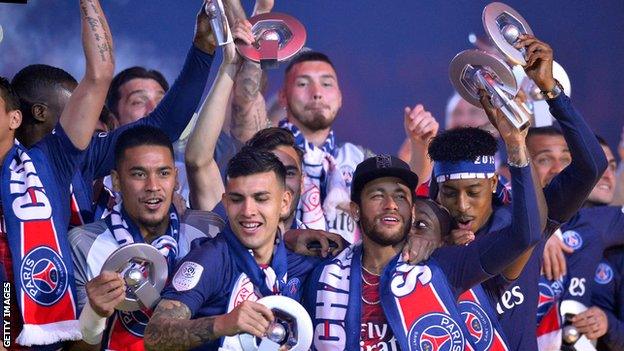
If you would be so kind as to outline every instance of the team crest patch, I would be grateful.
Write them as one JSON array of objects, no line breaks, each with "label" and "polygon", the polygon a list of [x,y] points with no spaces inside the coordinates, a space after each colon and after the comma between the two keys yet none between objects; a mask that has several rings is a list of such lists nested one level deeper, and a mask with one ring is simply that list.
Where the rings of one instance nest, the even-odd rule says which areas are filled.
[{"label": "team crest patch", "polygon": [[50,306],[59,301],[66,291],[68,287],[68,278],[66,266],[61,258],[56,252],[49,248],[44,246],[39,246],[29,252],[22,261],[20,271],[22,288],[34,301],[43,306]]},{"label": "team crest patch", "polygon": [[463,350],[465,346],[464,336],[459,324],[446,314],[440,313],[431,313],[421,317],[412,327],[408,335],[408,339],[412,350],[417,351],[446,351]]},{"label": "team crest patch", "polygon": [[293,278],[288,281],[283,291],[288,296],[293,297],[297,296],[301,283],[299,279],[297,278]]},{"label": "team crest patch", "polygon": [[473,344],[475,344],[476,348],[480,350],[488,350],[493,341],[493,327],[491,321],[481,306],[471,301],[460,301],[459,306],[461,316],[463,317]]},{"label": "team crest patch", "polygon": [[178,291],[186,291],[191,289],[195,287],[199,281],[201,277],[204,267],[197,263],[189,261],[185,261],[179,268],[173,278],[172,283],[173,287]]},{"label": "team crest patch", "polygon": [[575,250],[576,250],[582,247],[583,243],[582,237],[576,232],[571,230],[567,230],[569,231],[565,231],[562,235],[564,243],[571,248]]},{"label": "team crest patch", "polygon": [[596,270],[594,280],[595,278],[596,283],[604,285],[605,284],[607,284],[611,282],[613,278],[613,271],[611,267],[607,264],[605,263],[599,263],[599,264]]},{"label": "team crest patch", "polygon": [[138,337],[143,338],[145,329],[149,320],[149,316],[144,312],[140,310],[130,312],[122,311],[118,311],[119,315],[118,316],[122,324],[127,331]]}]

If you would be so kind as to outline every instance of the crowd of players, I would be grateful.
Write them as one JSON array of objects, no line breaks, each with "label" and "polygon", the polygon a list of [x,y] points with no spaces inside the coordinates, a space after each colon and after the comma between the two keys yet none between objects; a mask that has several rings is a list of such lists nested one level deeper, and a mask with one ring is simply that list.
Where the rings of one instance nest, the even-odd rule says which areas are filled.
[{"label": "crowd of players", "polygon": [[[616,160],[607,143],[593,133],[552,75],[553,50],[534,36],[523,35],[516,46],[527,51],[526,73],[546,96],[557,125],[518,131],[482,93],[482,110],[455,96],[448,102],[445,131],[422,105],[404,108],[405,141],[398,157],[376,154],[364,147],[339,140],[332,127],[343,102],[336,69],[326,54],[307,50],[287,63],[277,112],[266,103],[263,93],[266,77],[258,64],[242,59],[232,43],[222,47],[223,59],[207,96],[200,102],[217,47],[203,6],[198,12],[193,41],[182,69],[171,88],[159,72],[135,66],[115,75],[113,39],[98,0],[80,0],[82,37],[85,56],[85,76],[79,81],[60,68],[37,64],[22,68],[10,81],[0,77],[0,153],[2,160],[0,250],[0,274],[5,283],[4,348],[47,350],[240,349],[239,333],[263,337],[275,315],[257,299],[276,293],[302,302],[312,318],[314,350],[566,350],[562,330],[570,324],[602,350],[624,350],[624,284],[624,217],[621,174],[616,177]],[[119,273],[101,270],[110,253],[129,243],[149,243],[167,259],[169,278],[156,309],[125,312],[114,308],[127,297],[126,282]],[[232,35],[241,42],[254,43],[250,24],[241,16],[232,22]],[[562,301],[579,301],[588,309],[573,316],[561,316]],[[254,15],[272,11],[273,0],[257,0]],[[624,157],[624,140],[618,151]]]}]

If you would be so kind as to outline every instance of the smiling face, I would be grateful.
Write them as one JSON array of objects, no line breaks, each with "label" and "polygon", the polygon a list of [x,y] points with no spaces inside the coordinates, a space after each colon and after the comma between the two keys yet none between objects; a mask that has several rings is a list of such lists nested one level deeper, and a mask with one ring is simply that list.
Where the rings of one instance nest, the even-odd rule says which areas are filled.
[{"label": "smiling face", "polygon": [[609,204],[613,201],[614,193],[615,195],[616,178],[615,174],[617,165],[613,154],[608,146],[601,145],[608,162],[608,166],[603,174],[588,197],[587,201],[599,204]]},{"label": "smiling face", "polygon": [[361,193],[360,202],[359,206],[355,204],[356,209],[360,214],[360,223],[362,231],[366,240],[370,240],[382,246],[390,246],[398,244],[402,242],[410,230],[412,221],[412,197],[411,192],[407,185],[399,178],[391,177],[382,177],[369,182],[364,187]]},{"label": "smiling face", "polygon": [[306,61],[295,64],[287,74],[284,88],[280,93],[280,101],[287,109],[288,116],[298,124],[308,130],[315,131],[330,128],[342,104],[342,97],[335,70],[327,62],[319,61]]},{"label": "smiling face", "polygon": [[533,166],[536,171],[542,187],[548,185],[550,181],[566,167],[571,163],[571,155],[565,139],[560,135],[533,135],[527,138],[527,145],[532,161]]},{"label": "smiling face", "polygon": [[173,193],[177,184],[177,170],[174,165],[174,160],[169,148],[158,145],[142,145],[126,149],[121,160],[117,163],[117,169],[111,172],[114,189],[122,194],[124,210],[136,225],[140,228],[143,235],[164,234],[169,223],[169,214]]},{"label": "smiling face", "polygon": [[290,193],[278,179],[274,172],[259,173],[243,176],[228,179],[225,192],[222,199],[225,206],[230,226],[236,236],[246,248],[260,251],[264,253],[271,252],[273,247],[278,225],[281,217],[288,213],[290,209],[292,197]]},{"label": "smiling face", "polygon": [[468,179],[448,180],[441,184],[437,200],[443,207],[447,208],[453,218],[457,223],[459,229],[471,230],[474,234],[488,221],[493,211],[492,206],[492,195],[496,188],[497,182],[497,177],[495,176],[489,179]]}]

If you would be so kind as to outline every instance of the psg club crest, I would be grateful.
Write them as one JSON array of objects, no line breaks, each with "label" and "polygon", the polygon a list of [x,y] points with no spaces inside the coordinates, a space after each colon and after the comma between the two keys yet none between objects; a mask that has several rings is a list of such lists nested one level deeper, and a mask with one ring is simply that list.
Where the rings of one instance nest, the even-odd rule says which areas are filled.
[{"label": "psg club crest", "polygon": [[491,345],[493,341],[493,327],[491,322],[484,310],[477,304],[471,301],[461,301],[459,304],[459,308],[466,325],[472,341],[475,345],[477,349],[484,350],[488,349]]},{"label": "psg club crest", "polygon": [[537,312],[537,320],[538,324],[540,323],[542,318],[546,315],[553,305],[554,302],[560,298],[563,292],[563,281],[559,280],[551,281],[547,280],[544,276],[540,276],[539,283],[538,307]]},{"label": "psg club crest", "polygon": [[562,234],[563,240],[563,241],[566,245],[575,250],[579,249],[583,245],[583,241],[581,236],[577,232],[569,230],[570,231],[566,231]]},{"label": "psg club crest", "polygon": [[408,335],[408,339],[412,350],[417,351],[444,351],[463,350],[465,345],[464,336],[460,326],[452,319],[448,315],[441,313],[431,313],[421,317],[412,327]]},{"label": "psg club crest", "polygon": [[145,312],[141,310],[137,310],[129,312],[125,311],[119,311],[118,309],[117,313],[119,314],[118,317],[121,321],[122,324],[127,331],[138,337],[143,338],[145,329],[149,320],[149,316]]},{"label": "psg club crest", "polygon": [[596,283],[601,284],[607,284],[612,281],[613,277],[613,271],[611,267],[607,264],[605,263],[599,263],[599,264],[596,270],[594,280],[595,278]]},{"label": "psg club crest", "polygon": [[21,282],[23,290],[37,303],[44,306],[49,306],[59,301],[66,291],[68,287],[68,279],[66,266],[60,256],[50,248],[43,246],[39,246],[28,253],[22,261],[20,270],[21,274]]}]

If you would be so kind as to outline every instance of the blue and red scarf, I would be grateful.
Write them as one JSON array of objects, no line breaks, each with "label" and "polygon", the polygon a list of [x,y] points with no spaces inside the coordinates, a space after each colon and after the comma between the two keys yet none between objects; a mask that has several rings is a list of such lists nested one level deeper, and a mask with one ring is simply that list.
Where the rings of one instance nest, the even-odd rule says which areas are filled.
[{"label": "blue and red scarf", "polygon": [[[401,350],[423,351],[427,350],[454,351],[475,350],[468,338],[469,334],[464,325],[445,275],[432,258],[424,264],[411,265],[404,262],[398,255],[386,267],[380,281],[380,293],[382,308]],[[313,314],[314,335],[312,349],[317,350],[360,350],[361,306],[361,262],[362,250],[361,245],[355,245],[345,249],[342,253],[318,270],[311,280],[313,285],[307,292],[306,298],[307,310]]]},{"label": "blue and red scarf", "polygon": [[458,306],[466,326],[473,345],[477,351],[508,351],[509,349],[504,339],[502,329],[495,314],[481,285],[477,285],[459,296],[458,301]]},{"label": "blue and red scarf", "polygon": [[2,167],[2,200],[13,266],[18,303],[24,323],[22,331],[16,341],[25,346],[50,344],[65,340],[77,340],[81,338],[77,321],[74,279],[70,248],[67,239],[67,224],[55,219],[59,217],[59,211],[68,208],[58,202],[59,192],[69,189],[58,189],[47,182],[55,176],[51,169],[40,154],[32,150],[32,159],[27,150],[16,141],[7,154]]},{"label": "blue and red scarf", "polygon": [[[150,309],[128,312],[116,310],[112,317],[107,322],[107,328],[104,333],[105,337],[102,343],[105,349],[115,350],[138,351],[144,350],[143,339],[145,328],[152,313]],[[144,239],[135,223],[129,218],[123,209],[122,202],[114,206],[111,212],[105,219],[107,225],[120,247],[134,243],[145,243]],[[167,259],[170,278],[177,259],[180,224],[177,213],[172,204],[169,210],[169,227],[166,233],[155,239],[151,244]]]}]

